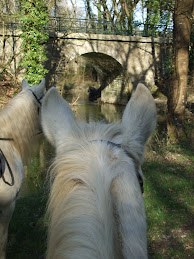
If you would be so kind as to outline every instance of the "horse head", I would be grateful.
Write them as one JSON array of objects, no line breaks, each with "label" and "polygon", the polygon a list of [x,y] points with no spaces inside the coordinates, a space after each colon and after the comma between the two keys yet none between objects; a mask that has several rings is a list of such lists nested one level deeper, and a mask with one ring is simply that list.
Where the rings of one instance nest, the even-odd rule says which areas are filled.
[{"label": "horse head", "polygon": [[154,131],[156,124],[156,108],[154,100],[148,89],[142,84],[138,84],[125,108],[120,124],[84,123],[76,120],[70,106],[62,97],[54,87],[49,90],[43,99],[41,117],[43,132],[56,149],[56,157],[50,173],[52,181],[48,210],[50,217],[50,222],[47,252],[47,258],[57,258],[60,254],[60,258],[104,258],[108,259],[119,258],[147,258],[146,219],[141,186],[143,177],[141,167],[143,161],[145,144]]}]

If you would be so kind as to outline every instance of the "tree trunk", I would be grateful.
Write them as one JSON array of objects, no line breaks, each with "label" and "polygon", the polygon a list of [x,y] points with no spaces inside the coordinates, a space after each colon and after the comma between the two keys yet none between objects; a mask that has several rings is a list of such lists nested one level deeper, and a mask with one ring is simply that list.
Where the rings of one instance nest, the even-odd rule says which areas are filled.
[{"label": "tree trunk", "polygon": [[168,97],[168,136],[171,141],[175,141],[180,140],[185,137],[184,129],[185,109],[187,93],[188,74],[189,54],[189,46],[190,42],[191,26],[193,7],[193,0],[175,0],[174,18],[174,38],[173,36],[174,44],[173,69],[172,82],[169,86]]}]

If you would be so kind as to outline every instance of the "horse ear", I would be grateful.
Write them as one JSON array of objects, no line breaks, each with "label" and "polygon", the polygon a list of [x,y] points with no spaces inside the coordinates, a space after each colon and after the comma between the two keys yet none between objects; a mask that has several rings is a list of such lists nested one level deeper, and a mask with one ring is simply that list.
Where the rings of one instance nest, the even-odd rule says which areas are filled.
[{"label": "horse ear", "polygon": [[46,83],[45,77],[44,80],[43,78],[39,85],[39,87],[41,90],[41,92],[44,92],[45,87]]},{"label": "horse ear", "polygon": [[30,87],[30,85],[23,79],[21,84],[22,88],[22,90],[24,90]]},{"label": "horse ear", "polygon": [[56,88],[52,87],[45,95],[43,99],[41,113],[41,119],[43,131],[45,135],[51,143],[55,146],[61,141],[63,141],[65,137],[69,134],[71,134],[72,128],[72,127],[76,127],[75,118],[74,120],[74,115],[69,105],[58,92]]},{"label": "horse ear", "polygon": [[140,163],[140,165],[143,161],[144,149],[145,144],[148,139],[152,134],[155,128],[156,124],[156,107],[155,102],[150,92],[146,86],[140,83],[138,84],[136,89],[128,103],[125,109],[122,119],[123,137],[122,144],[129,152],[133,154]]}]

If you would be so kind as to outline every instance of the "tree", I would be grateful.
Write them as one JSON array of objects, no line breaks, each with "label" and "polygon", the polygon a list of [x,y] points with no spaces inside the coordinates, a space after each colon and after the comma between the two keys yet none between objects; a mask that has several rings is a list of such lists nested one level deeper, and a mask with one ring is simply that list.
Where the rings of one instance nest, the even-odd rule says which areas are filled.
[{"label": "tree", "polygon": [[[168,28],[169,23],[172,22],[172,16],[174,5],[174,0],[167,0],[163,1],[159,0],[142,0],[143,9],[146,9],[145,28],[145,35],[151,35],[159,33],[164,32],[164,30]],[[161,27],[161,30],[157,30],[159,29],[156,27]]]},{"label": "tree", "polygon": [[42,0],[23,0],[22,3],[21,19],[22,27],[21,25],[22,32],[21,36],[22,40],[22,45],[21,47],[23,51],[23,56],[22,60],[20,64],[25,70],[26,80],[31,84],[35,84],[39,83],[42,78],[45,77],[45,73],[48,71],[44,68],[44,63],[46,60],[46,52],[44,44],[48,39],[48,34],[45,29],[49,18],[46,3],[46,1]]},{"label": "tree", "polygon": [[189,49],[191,32],[191,28],[194,2],[191,0],[183,1],[185,0],[176,0],[175,3],[173,19],[174,21],[173,41],[174,45],[174,52],[172,64],[173,64],[173,69],[172,82],[169,86],[168,93],[168,135],[171,140],[175,141],[184,138],[185,134],[184,127],[185,115],[185,111],[187,92],[188,76],[189,54]]},{"label": "tree", "polygon": [[98,17],[99,21],[101,19],[106,20],[112,22],[113,25],[117,23],[117,22],[121,22],[123,26],[123,28],[131,31],[132,27],[133,19],[133,14],[137,4],[140,0],[111,0],[113,1],[105,0],[83,0],[85,1],[86,9],[86,13],[87,17],[92,18],[94,17],[93,10],[94,7],[96,7],[98,11]]}]

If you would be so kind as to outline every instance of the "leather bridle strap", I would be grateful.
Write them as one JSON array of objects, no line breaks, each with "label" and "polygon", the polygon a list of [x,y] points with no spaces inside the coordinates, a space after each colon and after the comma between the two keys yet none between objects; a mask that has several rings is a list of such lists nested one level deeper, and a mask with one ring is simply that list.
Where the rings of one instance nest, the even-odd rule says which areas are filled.
[{"label": "leather bridle strap", "polygon": [[11,141],[15,140],[12,138],[0,138],[0,140]]},{"label": "leather bridle strap", "polygon": [[[13,186],[15,181],[14,182],[14,178],[13,173],[8,161],[7,160],[2,150],[0,148],[0,178],[2,178],[4,182],[5,183],[10,186]],[[10,183],[7,181],[6,180],[4,175],[5,171],[5,165],[7,165],[9,173],[10,173],[11,179],[11,183]]]},{"label": "leather bridle strap", "polygon": [[140,173],[139,172],[138,167],[138,163],[135,157],[130,153],[124,149],[124,151],[127,155],[128,156],[134,161],[136,171],[136,175],[138,179],[140,187],[142,194],[144,193],[143,180],[143,179]]},{"label": "leather bridle strap", "polygon": [[41,102],[39,101],[43,98],[44,94],[42,97],[38,98],[34,92],[30,89],[28,89],[33,95],[34,96],[36,100],[39,104],[41,107]]}]

